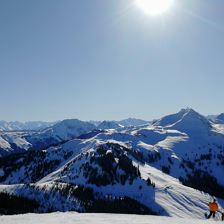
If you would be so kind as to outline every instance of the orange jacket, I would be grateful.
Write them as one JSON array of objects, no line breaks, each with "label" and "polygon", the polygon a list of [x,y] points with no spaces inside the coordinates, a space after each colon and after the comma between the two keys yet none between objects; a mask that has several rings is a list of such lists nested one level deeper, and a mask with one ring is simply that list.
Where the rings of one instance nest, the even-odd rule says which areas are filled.
[{"label": "orange jacket", "polygon": [[209,206],[210,211],[215,212],[219,211],[218,210],[218,204],[215,202],[211,202],[210,201]]}]

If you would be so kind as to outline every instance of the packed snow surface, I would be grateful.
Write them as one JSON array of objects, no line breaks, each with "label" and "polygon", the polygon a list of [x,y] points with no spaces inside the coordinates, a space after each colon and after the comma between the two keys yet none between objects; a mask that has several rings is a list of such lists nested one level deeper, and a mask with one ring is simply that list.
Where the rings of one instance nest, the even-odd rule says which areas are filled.
[{"label": "packed snow surface", "polygon": [[[28,214],[24,215],[4,216],[0,216],[0,223],[3,224],[15,224],[13,223],[20,224],[50,224],[48,223],[60,224],[64,223],[69,224],[84,224],[88,223],[97,224],[127,224],[125,223],[132,224],[175,224],[204,224],[205,220],[187,219],[176,218],[170,217],[148,216],[140,215],[134,215],[112,214],[80,214],[72,212],[62,213],[38,214]],[[217,221],[211,221],[206,220],[206,224],[207,223],[217,223]]]}]

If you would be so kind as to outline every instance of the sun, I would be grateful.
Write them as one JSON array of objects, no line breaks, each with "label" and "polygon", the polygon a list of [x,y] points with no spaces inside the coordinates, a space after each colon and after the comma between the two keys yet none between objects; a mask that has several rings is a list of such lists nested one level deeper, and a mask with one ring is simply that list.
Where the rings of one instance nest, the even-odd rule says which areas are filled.
[{"label": "sun", "polygon": [[136,5],[143,11],[148,15],[155,16],[160,15],[164,13],[169,10],[172,5],[174,1],[175,0],[135,0]]}]

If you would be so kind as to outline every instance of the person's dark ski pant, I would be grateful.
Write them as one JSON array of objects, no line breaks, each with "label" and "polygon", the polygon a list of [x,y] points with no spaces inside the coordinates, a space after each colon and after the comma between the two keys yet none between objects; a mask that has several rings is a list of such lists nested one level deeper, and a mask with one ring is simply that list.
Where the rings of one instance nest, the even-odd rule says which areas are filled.
[{"label": "person's dark ski pant", "polygon": [[210,213],[207,218],[209,219],[212,215],[214,219],[215,217],[216,212],[210,211]]}]

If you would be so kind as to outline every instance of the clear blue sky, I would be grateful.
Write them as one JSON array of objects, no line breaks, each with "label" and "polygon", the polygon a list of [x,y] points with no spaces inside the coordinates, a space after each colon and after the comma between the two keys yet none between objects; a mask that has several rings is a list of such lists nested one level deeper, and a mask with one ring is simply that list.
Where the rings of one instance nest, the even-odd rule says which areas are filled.
[{"label": "clear blue sky", "polygon": [[180,108],[189,106],[205,114],[216,114],[224,111],[224,0],[177,0],[171,10],[162,16],[153,18],[145,15],[133,4],[133,0],[0,0],[0,120],[18,120],[22,121],[33,120],[57,120],[65,118],[77,118],[85,120],[94,119],[119,119],[129,117],[135,117],[147,119],[157,118],[166,114],[178,111]]}]

